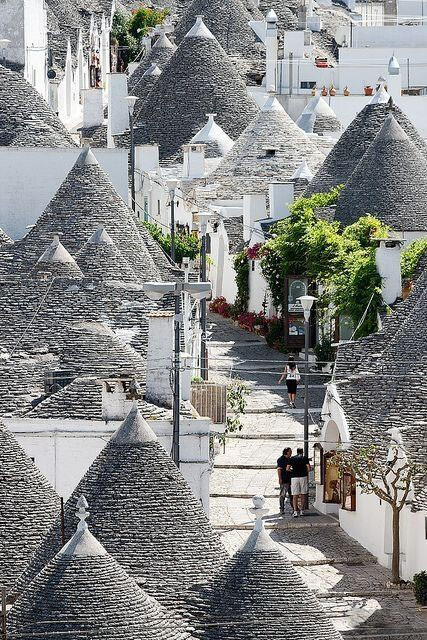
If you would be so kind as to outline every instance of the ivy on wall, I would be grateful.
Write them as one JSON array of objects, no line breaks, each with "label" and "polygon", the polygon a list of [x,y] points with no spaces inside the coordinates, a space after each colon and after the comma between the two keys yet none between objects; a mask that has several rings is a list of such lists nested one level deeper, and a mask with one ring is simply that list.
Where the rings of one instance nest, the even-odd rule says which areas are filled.
[{"label": "ivy on wall", "polygon": [[237,314],[247,311],[249,300],[249,277],[250,267],[247,249],[244,249],[235,256],[233,264],[235,272],[235,279],[237,287],[237,294],[234,305],[234,309]]}]

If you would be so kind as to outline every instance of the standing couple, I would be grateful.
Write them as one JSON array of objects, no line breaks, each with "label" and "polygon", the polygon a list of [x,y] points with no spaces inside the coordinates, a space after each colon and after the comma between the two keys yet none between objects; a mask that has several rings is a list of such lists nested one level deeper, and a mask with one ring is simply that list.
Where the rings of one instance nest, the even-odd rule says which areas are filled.
[{"label": "standing couple", "polygon": [[311,469],[309,459],[305,457],[302,448],[298,448],[296,456],[292,456],[292,449],[288,447],[283,450],[283,454],[277,461],[277,466],[280,489],[280,512],[283,516],[286,497],[288,496],[291,507],[293,510],[293,517],[304,516],[304,509],[308,507],[308,475]]}]

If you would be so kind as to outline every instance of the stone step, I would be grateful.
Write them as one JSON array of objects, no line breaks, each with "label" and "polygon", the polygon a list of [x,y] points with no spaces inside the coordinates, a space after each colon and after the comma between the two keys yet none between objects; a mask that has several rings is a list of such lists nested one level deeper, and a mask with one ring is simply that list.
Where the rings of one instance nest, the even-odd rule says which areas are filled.
[{"label": "stone step", "polygon": [[[291,517],[286,522],[276,523],[265,523],[265,530],[273,530],[277,531],[291,529],[329,528],[339,527],[340,526],[338,522],[309,522],[309,516],[303,516],[305,517],[292,519]],[[247,524],[243,523],[241,524],[231,523],[232,524],[224,523],[213,523],[212,528],[220,532],[223,531],[230,531],[234,530],[239,531],[252,531],[254,526],[252,522]]]}]

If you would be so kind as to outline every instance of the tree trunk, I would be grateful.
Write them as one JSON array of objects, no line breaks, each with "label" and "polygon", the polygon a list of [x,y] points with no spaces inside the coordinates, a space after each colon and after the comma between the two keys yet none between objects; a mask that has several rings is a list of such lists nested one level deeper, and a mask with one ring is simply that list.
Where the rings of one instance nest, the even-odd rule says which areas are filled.
[{"label": "tree trunk", "polygon": [[393,533],[392,556],[392,582],[397,584],[400,580],[400,510],[392,507],[392,527]]}]

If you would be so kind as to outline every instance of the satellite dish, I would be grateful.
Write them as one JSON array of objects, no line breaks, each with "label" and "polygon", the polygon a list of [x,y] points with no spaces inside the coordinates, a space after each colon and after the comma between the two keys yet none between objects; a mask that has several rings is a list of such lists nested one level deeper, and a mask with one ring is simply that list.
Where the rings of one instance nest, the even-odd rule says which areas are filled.
[{"label": "satellite dish", "polygon": [[48,79],[55,79],[57,74],[55,70],[51,68],[51,69],[48,70],[47,75]]}]

